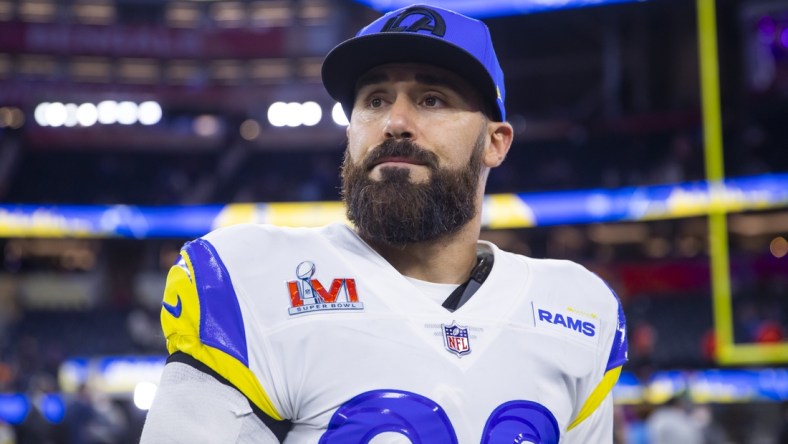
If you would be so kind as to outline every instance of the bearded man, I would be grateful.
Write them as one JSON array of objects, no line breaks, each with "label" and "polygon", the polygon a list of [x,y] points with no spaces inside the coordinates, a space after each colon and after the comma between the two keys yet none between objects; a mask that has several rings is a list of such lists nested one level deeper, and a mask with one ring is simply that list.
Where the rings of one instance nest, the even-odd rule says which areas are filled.
[{"label": "bearded man", "polygon": [[388,13],[333,49],[325,59],[322,72],[325,87],[350,115],[342,174],[342,193],[351,227],[339,223],[320,228],[281,228],[263,225],[239,225],[221,229],[186,244],[169,274],[162,309],[162,323],[170,355],[141,439],[143,443],[540,443],[612,443],[612,388],[626,359],[625,320],[618,300],[602,280],[574,262],[526,258],[479,240],[484,189],[489,171],[502,163],[512,143],[513,129],[506,121],[503,77],[487,27],[481,22],[439,7],[416,5]]}]

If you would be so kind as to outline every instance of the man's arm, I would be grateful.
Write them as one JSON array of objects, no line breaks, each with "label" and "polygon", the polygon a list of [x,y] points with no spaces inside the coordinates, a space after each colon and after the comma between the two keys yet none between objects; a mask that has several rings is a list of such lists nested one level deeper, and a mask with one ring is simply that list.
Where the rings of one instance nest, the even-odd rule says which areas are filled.
[{"label": "man's arm", "polygon": [[184,244],[179,259],[171,268],[167,278],[162,305],[161,320],[169,356],[153,406],[148,415],[142,439],[142,443],[280,443],[289,431],[289,422],[284,420],[249,365],[247,337],[239,301],[229,272],[213,244],[203,238]]},{"label": "man's arm", "polygon": [[246,397],[234,388],[191,366],[180,362],[169,362],[165,367],[153,404],[147,416],[140,443],[145,444],[165,444],[174,443],[192,444],[207,443],[266,444],[279,444],[280,440],[274,434],[255,414]]}]

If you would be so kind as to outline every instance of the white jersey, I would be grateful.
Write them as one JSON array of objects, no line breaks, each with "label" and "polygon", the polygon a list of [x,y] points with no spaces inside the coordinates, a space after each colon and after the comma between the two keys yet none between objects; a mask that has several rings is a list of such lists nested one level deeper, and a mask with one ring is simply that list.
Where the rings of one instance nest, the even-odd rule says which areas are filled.
[{"label": "white jersey", "polygon": [[493,270],[468,302],[452,313],[424,295],[345,225],[336,224],[321,228],[283,228],[261,225],[238,225],[216,231],[185,245],[179,262],[170,271],[161,317],[170,353],[184,352],[206,365],[243,393],[253,405],[273,418],[293,422],[285,443],[338,443],[395,442],[404,435],[413,443],[612,443],[612,406],[610,392],[627,357],[624,316],[616,297],[600,278],[573,262],[534,259],[502,251],[490,243],[480,242],[494,254]]}]

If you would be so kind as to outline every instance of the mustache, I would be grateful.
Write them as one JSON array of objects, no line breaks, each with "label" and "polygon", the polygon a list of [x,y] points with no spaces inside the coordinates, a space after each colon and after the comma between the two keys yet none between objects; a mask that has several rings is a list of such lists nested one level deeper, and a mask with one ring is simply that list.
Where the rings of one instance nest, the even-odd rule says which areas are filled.
[{"label": "mustache", "polygon": [[361,166],[365,170],[369,171],[376,165],[388,158],[407,158],[417,163],[422,164],[433,170],[437,170],[439,161],[437,155],[425,149],[420,147],[415,143],[407,139],[398,140],[392,139],[388,139],[372,150],[372,151],[363,162]]}]

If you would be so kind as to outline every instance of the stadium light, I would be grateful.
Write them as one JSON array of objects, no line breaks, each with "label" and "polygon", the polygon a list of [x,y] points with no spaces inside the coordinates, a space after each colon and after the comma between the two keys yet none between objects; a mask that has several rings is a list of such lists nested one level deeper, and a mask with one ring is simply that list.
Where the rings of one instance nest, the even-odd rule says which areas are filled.
[{"label": "stadium light", "polygon": [[261,130],[259,123],[255,120],[251,119],[246,119],[240,126],[239,130],[241,137],[247,140],[253,140],[260,136]]},{"label": "stadium light", "polygon": [[277,127],[282,127],[286,125],[287,121],[286,116],[287,108],[287,104],[283,102],[276,102],[269,106],[267,114],[268,120],[271,125]]},{"label": "stadium light", "polygon": [[117,110],[117,123],[124,125],[131,125],[137,122],[138,111],[138,107],[136,103],[128,101],[123,101],[118,104]]},{"label": "stadium light", "polygon": [[22,110],[16,107],[10,106],[12,107],[0,107],[0,128],[9,128],[16,129],[21,127],[24,123],[25,119]]},{"label": "stadium light", "polygon": [[321,121],[323,113],[322,109],[319,104],[313,101],[308,101],[303,103],[295,102],[274,102],[268,109],[267,115],[269,123],[275,127],[284,127],[313,126],[317,124]]},{"label": "stadium light", "polygon": [[301,104],[302,124],[306,126],[313,126],[320,122],[322,115],[322,110],[318,103],[311,101]]},{"label": "stadium light", "polygon": [[160,104],[154,101],[147,101],[140,104],[130,101],[117,102],[113,100],[106,100],[97,104],[85,103],[78,105],[74,103],[44,102],[37,105],[34,112],[34,117],[37,124],[41,126],[61,127],[59,126],[72,127],[78,126],[89,127],[98,123],[107,125],[117,123],[125,125],[132,125],[139,122],[143,125],[154,125],[161,121],[163,113]]},{"label": "stadium light", "polygon": [[214,115],[203,114],[195,118],[192,124],[193,130],[196,134],[202,137],[212,137],[217,135],[220,131],[222,126],[220,120]]},{"label": "stadium light", "polygon": [[332,118],[334,122],[338,125],[343,126],[348,126],[349,122],[340,103],[336,103],[332,110]]},{"label": "stadium light", "polygon": [[77,118],[78,106],[73,103],[69,103],[65,105],[65,117],[64,126],[69,127],[75,127],[78,123],[78,116]]},{"label": "stadium light", "polygon": [[297,127],[301,125],[302,121],[301,111],[302,107],[300,103],[296,102],[288,102],[285,109],[285,114],[286,126],[291,127]]},{"label": "stadium light", "polygon": [[776,236],[770,243],[769,248],[771,253],[774,257],[779,259],[785,257],[788,253],[788,242],[785,238],[781,236]]},{"label": "stadium light", "polygon": [[49,126],[55,127],[59,127],[64,125],[66,121],[67,117],[67,113],[66,108],[64,104],[59,102],[55,102],[49,104],[45,109],[44,113],[44,117]]},{"label": "stadium light", "polygon": [[138,113],[138,119],[141,124],[146,125],[153,125],[161,121],[163,113],[161,106],[157,102],[153,101],[147,101],[140,104],[137,111]]},{"label": "stadium light", "polygon": [[118,115],[117,114],[118,102],[110,100],[100,102],[97,106],[98,114],[98,122],[102,124],[112,124],[117,122]]},{"label": "stadium light", "polygon": [[43,126],[49,126],[46,117],[46,111],[49,105],[49,102],[43,102],[36,107],[34,111],[34,119],[38,125]]},{"label": "stadium light", "polygon": [[152,405],[158,386],[156,384],[149,382],[140,382],[135,387],[133,395],[133,401],[136,407],[142,410],[149,410]]},{"label": "stadium light", "polygon": [[77,109],[77,121],[81,126],[88,127],[96,124],[98,120],[98,110],[95,104],[89,103],[82,103]]}]

